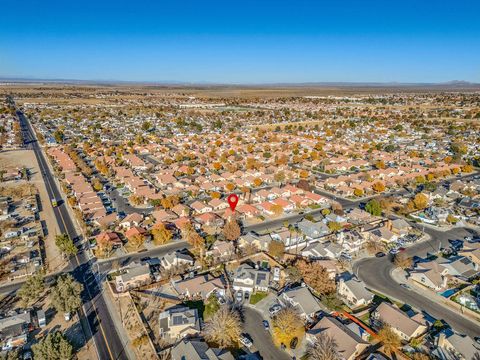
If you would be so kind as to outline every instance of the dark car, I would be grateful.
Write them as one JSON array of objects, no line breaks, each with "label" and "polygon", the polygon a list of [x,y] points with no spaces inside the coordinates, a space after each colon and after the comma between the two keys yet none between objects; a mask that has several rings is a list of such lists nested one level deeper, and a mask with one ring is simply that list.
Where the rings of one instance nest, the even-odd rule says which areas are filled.
[{"label": "dark car", "polygon": [[290,345],[290,349],[295,349],[297,347],[298,343],[298,337],[295,337],[291,340]]},{"label": "dark car", "polygon": [[386,254],[383,252],[377,252],[375,255],[377,258],[384,257]]},{"label": "dark car", "polygon": [[267,320],[263,320],[262,322],[265,330],[269,330],[270,326],[269,327],[269,322]]}]

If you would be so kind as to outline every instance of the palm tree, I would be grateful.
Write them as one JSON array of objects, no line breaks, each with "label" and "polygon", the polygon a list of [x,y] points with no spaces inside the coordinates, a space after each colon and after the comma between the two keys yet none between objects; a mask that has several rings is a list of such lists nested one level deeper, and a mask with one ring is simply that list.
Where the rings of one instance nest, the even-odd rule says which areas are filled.
[{"label": "palm tree", "polygon": [[306,354],[307,359],[312,360],[340,360],[341,358],[336,340],[330,336],[323,332],[319,335],[314,343],[308,347]]}]

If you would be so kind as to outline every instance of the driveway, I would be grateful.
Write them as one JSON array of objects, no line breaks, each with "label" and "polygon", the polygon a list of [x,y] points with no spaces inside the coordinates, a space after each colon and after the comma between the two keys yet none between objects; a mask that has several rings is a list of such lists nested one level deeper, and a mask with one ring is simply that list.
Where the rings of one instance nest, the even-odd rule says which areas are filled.
[{"label": "driveway", "polygon": [[265,330],[262,323],[263,318],[261,313],[255,309],[245,306],[243,311],[244,315],[244,332],[248,333],[253,340],[253,347],[258,350],[260,356],[265,360],[287,360],[292,358],[288,354],[274,345],[270,331]]}]

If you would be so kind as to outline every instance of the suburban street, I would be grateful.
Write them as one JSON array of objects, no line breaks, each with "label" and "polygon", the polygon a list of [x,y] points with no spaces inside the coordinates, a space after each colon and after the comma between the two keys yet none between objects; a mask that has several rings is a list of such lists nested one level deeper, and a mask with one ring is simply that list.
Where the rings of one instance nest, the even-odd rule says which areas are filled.
[{"label": "suburban street", "polygon": [[[353,268],[354,273],[371,289],[377,291],[395,299],[405,303],[417,309],[423,309],[425,313],[437,319],[442,319],[459,332],[473,337],[480,335],[480,326],[478,323],[468,320],[456,311],[445,306],[429,298],[399,285],[390,274],[395,267],[388,257],[379,258],[374,257],[362,259],[354,263]],[[440,247],[448,247],[450,240],[458,239],[463,240],[464,236],[470,236],[476,232],[469,229],[455,229],[444,232],[434,230],[426,227],[425,231],[432,239],[413,245],[404,251],[410,257],[416,256],[423,257],[430,253],[438,252]]]},{"label": "suburban street", "polygon": [[[91,282],[86,281],[86,277],[92,273],[92,261],[89,260],[86,253],[81,249],[78,254],[70,260],[70,265],[73,270],[72,273],[75,279],[84,285],[85,289],[82,295],[83,301],[83,305],[80,311],[80,317],[82,324],[88,324],[88,329],[83,328],[88,340],[89,335],[93,336],[98,355],[100,359],[128,359],[122,342],[118,334],[107,307],[102,289],[95,281]],[[33,150],[39,164],[47,189],[50,198],[55,199],[62,199],[61,194],[55,183],[53,175],[50,171],[40,146],[36,140],[32,126],[22,112],[17,111],[24,133],[24,137],[27,148]],[[77,244],[83,240],[79,238],[65,204],[61,201],[58,206],[54,208],[54,213],[61,232],[66,233],[73,239],[75,239]]]},{"label": "suburban street", "polygon": [[258,350],[260,356],[265,360],[287,360],[292,358],[288,354],[274,345],[271,334],[270,332],[264,329],[262,322],[263,318],[260,312],[247,306],[244,306],[243,311],[245,328],[244,330],[253,340],[253,347]]}]

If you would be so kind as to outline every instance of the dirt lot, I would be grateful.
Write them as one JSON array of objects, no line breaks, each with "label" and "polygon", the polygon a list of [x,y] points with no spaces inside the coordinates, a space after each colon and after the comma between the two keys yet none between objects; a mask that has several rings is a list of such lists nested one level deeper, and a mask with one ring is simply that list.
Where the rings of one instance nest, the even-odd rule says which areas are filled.
[{"label": "dirt lot", "polygon": [[[63,333],[73,346],[76,352],[78,360],[93,360],[98,358],[92,338],[87,341],[77,315],[73,316],[70,321],[65,321],[63,314],[57,312],[51,304],[51,300],[47,291],[42,298],[38,302],[33,305],[35,309],[32,313],[34,325],[34,329],[30,334],[30,339],[25,348],[28,348],[43,336],[53,331],[59,331]],[[20,307],[20,305],[16,298],[9,295],[0,299],[0,314],[5,314]],[[39,329],[36,318],[36,311],[43,310],[46,316],[46,326]]]},{"label": "dirt lot", "polygon": [[[58,227],[47,191],[46,186],[42,178],[34,152],[30,150],[15,150],[0,153],[0,168],[4,166],[26,167],[30,170],[31,177],[29,182],[36,186],[39,192],[41,204],[40,211],[40,220],[45,222],[47,233],[45,240],[45,247],[48,272],[61,270],[66,265],[66,261],[62,257],[55,243],[55,235],[60,234],[60,231]],[[5,186],[17,186],[20,182],[15,181],[8,181],[1,184]]]}]

